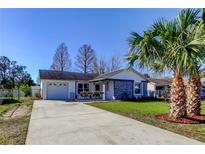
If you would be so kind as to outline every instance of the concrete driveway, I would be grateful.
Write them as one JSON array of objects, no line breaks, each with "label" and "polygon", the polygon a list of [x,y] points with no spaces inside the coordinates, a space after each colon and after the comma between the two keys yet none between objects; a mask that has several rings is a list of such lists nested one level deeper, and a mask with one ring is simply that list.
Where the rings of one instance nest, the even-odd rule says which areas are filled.
[{"label": "concrete driveway", "polygon": [[32,112],[28,133],[27,137],[26,144],[76,144],[80,145],[85,144],[202,144],[202,143],[168,131],[122,116],[106,111],[93,107],[80,103],[69,103],[58,101],[35,101]]}]

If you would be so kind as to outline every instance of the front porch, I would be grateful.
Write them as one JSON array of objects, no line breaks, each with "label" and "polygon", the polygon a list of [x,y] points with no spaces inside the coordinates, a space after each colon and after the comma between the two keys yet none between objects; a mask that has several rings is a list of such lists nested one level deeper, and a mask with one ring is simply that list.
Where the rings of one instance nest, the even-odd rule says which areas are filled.
[{"label": "front porch", "polygon": [[113,80],[101,80],[97,81],[81,82],[77,82],[76,89],[76,99],[79,100],[120,100],[124,99],[133,98],[134,96],[134,81],[132,80],[117,80],[111,79]]},{"label": "front porch", "polygon": [[79,100],[110,100],[115,99],[112,97],[113,93],[113,81],[106,81],[88,82],[83,82],[81,81],[76,83],[76,99]]}]

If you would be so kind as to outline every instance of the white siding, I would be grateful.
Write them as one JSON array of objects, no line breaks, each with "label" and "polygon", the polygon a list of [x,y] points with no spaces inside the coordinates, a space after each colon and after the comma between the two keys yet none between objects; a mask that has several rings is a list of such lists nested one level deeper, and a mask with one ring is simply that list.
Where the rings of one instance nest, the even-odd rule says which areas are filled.
[{"label": "white siding", "polygon": [[151,82],[148,82],[147,87],[147,92],[148,96],[152,96],[150,95],[152,92],[155,97],[156,86],[155,83]]},{"label": "white siding", "polygon": [[154,91],[155,91],[155,83],[151,82],[149,82],[147,86],[147,90]]},{"label": "white siding", "polygon": [[106,99],[110,100],[114,99],[114,86],[113,81],[108,81],[107,84],[104,84],[109,87],[107,88],[106,89]]},{"label": "white siding", "polygon": [[135,82],[139,82],[139,83],[143,80],[145,80],[131,70],[129,71],[130,70],[125,70],[109,78],[114,79],[129,80],[134,80]]},{"label": "white siding", "polygon": [[73,96],[75,99],[75,81],[68,81],[69,83],[69,98],[72,98],[71,94],[73,93],[74,96]]}]

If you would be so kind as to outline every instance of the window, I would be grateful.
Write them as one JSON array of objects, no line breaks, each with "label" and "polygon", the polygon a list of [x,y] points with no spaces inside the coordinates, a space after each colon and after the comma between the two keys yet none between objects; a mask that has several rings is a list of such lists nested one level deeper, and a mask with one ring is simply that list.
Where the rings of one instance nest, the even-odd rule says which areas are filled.
[{"label": "window", "polygon": [[135,88],[134,86],[135,94],[140,94],[140,91],[141,87],[140,89],[141,85],[140,83],[135,83]]},{"label": "window", "polygon": [[201,88],[203,93],[205,93],[205,86],[203,84],[202,88]]},{"label": "window", "polygon": [[78,85],[78,93],[81,94],[79,93],[83,91],[83,85],[84,84],[80,83]]},{"label": "window", "polygon": [[86,83],[84,85],[84,91],[89,91],[89,85],[90,84]]},{"label": "window", "polygon": [[89,84],[87,83],[82,84],[84,83],[78,83],[78,94],[80,94],[80,92],[85,91],[89,91]]},{"label": "window", "polygon": [[95,91],[100,91],[100,85],[99,84],[95,84]]}]

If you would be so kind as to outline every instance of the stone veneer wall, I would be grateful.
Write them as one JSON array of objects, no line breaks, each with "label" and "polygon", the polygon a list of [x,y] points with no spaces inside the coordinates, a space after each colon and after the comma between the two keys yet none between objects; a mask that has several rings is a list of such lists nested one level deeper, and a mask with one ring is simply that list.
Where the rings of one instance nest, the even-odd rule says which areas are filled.
[{"label": "stone veneer wall", "polygon": [[114,96],[116,100],[126,99],[126,97],[129,98],[133,98],[133,85],[134,81],[119,80],[115,80],[117,81],[114,81]]}]

